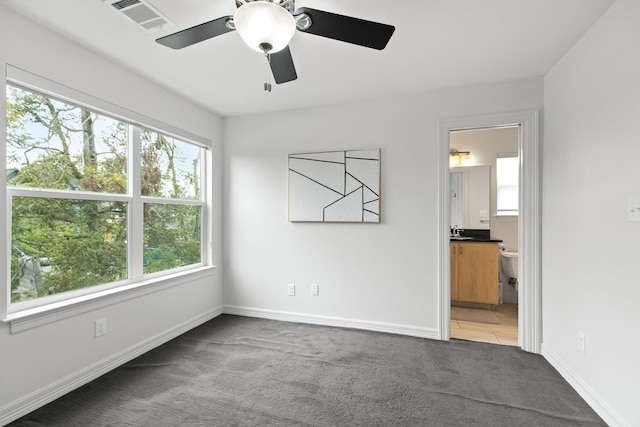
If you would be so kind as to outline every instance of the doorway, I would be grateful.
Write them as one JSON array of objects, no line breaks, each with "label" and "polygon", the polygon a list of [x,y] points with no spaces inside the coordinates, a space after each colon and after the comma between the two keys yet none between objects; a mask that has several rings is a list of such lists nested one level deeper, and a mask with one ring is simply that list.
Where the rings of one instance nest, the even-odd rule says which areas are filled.
[{"label": "doorway", "polygon": [[519,213],[517,221],[518,235],[518,279],[519,283],[518,296],[518,346],[529,352],[540,353],[541,335],[540,237],[540,217],[539,126],[537,110],[440,120],[440,186],[439,283],[440,297],[439,330],[440,339],[448,341],[451,337],[451,305],[450,234],[450,208],[449,133],[455,131],[512,126],[519,126],[518,156],[520,160],[519,189]]},{"label": "doorway", "polygon": [[452,267],[451,276],[451,338],[502,345],[518,346],[518,323],[517,270],[503,268],[517,265],[518,231],[519,158],[518,153],[520,133],[519,125],[476,129],[454,130],[449,131],[450,169],[450,226],[461,239],[473,236],[473,240],[458,240],[452,236],[450,262]]}]

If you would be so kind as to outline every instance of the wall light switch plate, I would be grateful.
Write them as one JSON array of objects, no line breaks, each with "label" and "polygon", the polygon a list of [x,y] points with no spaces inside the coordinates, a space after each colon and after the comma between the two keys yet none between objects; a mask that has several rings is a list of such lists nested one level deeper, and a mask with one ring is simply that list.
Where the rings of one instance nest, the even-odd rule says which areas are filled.
[{"label": "wall light switch plate", "polygon": [[628,221],[640,222],[640,198],[634,197],[630,197],[628,200]]},{"label": "wall light switch plate", "polygon": [[295,284],[288,284],[288,296],[295,296]]},{"label": "wall light switch plate", "polygon": [[585,353],[585,344],[586,338],[584,333],[580,331],[578,331],[577,340],[577,347],[580,352]]},{"label": "wall light switch plate", "polygon": [[319,285],[317,284],[311,284],[311,292],[312,296],[318,296],[319,294]]}]

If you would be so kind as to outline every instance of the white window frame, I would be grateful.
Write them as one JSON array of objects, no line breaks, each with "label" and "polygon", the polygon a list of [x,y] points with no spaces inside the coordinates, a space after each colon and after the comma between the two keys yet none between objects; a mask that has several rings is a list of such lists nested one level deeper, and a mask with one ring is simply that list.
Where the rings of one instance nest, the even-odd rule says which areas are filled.
[{"label": "white window frame", "polygon": [[[5,210],[0,210],[0,222],[5,224],[4,229],[0,230],[0,235],[6,243],[0,249],[0,258],[5,264],[6,274],[0,289],[0,321],[9,322],[12,334],[53,321],[126,300],[166,288],[180,285],[209,274],[210,269],[215,268],[211,263],[211,243],[209,238],[211,222],[210,213],[211,194],[207,184],[211,176],[212,158],[209,140],[55,82],[7,64],[6,80],[2,86],[1,94],[6,100],[6,84],[10,85],[68,103],[129,124],[132,142],[128,159],[128,194],[112,194],[72,191],[32,189],[2,185],[0,195],[7,201]],[[34,299],[11,305],[10,265],[11,243],[11,201],[13,196],[33,196],[35,191],[38,197],[128,202],[129,210],[141,209],[144,203],[180,204],[201,206],[201,263],[150,274],[143,274],[143,215],[128,215],[128,279]],[[201,200],[176,199],[142,196],[140,192],[140,127],[204,148],[201,166]],[[2,138],[0,142],[0,173],[6,178],[6,105],[4,101],[0,109],[0,125]]]}]

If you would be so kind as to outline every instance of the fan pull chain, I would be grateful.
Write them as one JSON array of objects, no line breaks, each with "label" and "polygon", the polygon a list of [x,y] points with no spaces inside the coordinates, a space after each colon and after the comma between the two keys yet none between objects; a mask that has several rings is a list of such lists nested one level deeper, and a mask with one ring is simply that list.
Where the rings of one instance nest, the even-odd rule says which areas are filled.
[{"label": "fan pull chain", "polygon": [[264,90],[268,92],[271,92],[271,88],[272,88],[271,84],[270,59],[270,54],[267,50],[265,53],[265,77]]}]

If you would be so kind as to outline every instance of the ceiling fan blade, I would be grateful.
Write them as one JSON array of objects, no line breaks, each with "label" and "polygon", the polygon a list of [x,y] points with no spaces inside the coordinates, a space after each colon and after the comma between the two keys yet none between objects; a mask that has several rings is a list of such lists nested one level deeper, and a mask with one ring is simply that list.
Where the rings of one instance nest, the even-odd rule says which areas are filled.
[{"label": "ceiling fan blade", "polygon": [[220,35],[234,30],[227,27],[226,22],[234,17],[230,16],[225,16],[220,18],[207,22],[198,25],[157,39],[156,42],[174,49],[180,49]]},{"label": "ceiling fan blade", "polygon": [[289,82],[297,79],[297,75],[289,47],[287,46],[282,50],[270,55],[270,66],[276,83],[279,84]]},{"label": "ceiling fan blade", "polygon": [[380,50],[385,48],[392,35],[395,30],[394,26],[356,18],[332,13],[309,8],[300,8],[295,11],[293,15],[296,16],[305,13],[311,18],[311,25],[306,29],[298,29],[301,31],[349,43]]}]

